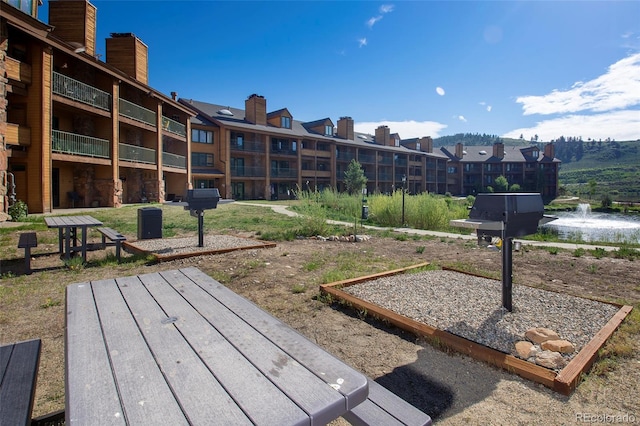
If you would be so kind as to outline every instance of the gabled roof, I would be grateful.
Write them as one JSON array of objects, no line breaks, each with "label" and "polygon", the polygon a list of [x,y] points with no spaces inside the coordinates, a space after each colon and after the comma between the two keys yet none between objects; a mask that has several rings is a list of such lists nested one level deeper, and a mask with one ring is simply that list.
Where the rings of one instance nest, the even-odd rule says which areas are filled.
[{"label": "gabled roof", "polygon": [[[335,135],[329,136],[309,131],[314,123],[324,124],[327,120],[333,124],[329,117],[311,122],[302,122],[293,118],[290,129],[277,127],[270,124],[260,125],[248,122],[245,118],[245,110],[222,105],[208,103],[191,99],[180,98],[179,102],[199,113],[197,116],[192,118],[192,124],[212,125],[223,126],[241,131],[269,133],[269,134],[295,138],[305,138],[335,142],[362,148],[374,149],[406,154],[418,154],[441,158],[446,157],[439,152],[428,153],[407,148],[401,145],[400,147],[386,146],[375,142],[375,137],[369,134],[354,132],[354,140],[340,138]],[[284,108],[269,114],[274,114],[287,108]],[[229,116],[226,111],[234,114]]]},{"label": "gabled roof", "polygon": [[515,162],[520,162],[522,163],[534,161],[543,162],[561,162],[557,159],[553,159],[543,156],[544,152],[538,148],[540,154],[537,160],[524,154],[532,149],[529,147],[523,148],[515,146],[504,146],[504,158],[493,156],[493,145],[481,145],[477,146],[463,146],[463,150],[464,154],[462,159],[455,157],[456,146],[444,146],[439,149],[453,161],[462,162],[486,163]]}]

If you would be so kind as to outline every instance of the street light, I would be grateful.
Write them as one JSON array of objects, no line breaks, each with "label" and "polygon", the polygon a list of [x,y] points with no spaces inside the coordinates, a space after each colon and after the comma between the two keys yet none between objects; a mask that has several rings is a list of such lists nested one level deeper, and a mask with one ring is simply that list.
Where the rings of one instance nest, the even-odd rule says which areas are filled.
[{"label": "street light", "polygon": [[402,225],[404,228],[405,220],[405,192],[406,176],[407,175],[403,174],[402,179]]}]

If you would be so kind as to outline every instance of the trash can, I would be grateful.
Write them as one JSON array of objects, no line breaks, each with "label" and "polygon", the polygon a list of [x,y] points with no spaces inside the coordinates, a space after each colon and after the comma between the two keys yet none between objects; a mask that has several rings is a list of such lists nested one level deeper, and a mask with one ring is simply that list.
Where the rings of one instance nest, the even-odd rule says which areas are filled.
[{"label": "trash can", "polygon": [[137,236],[139,240],[146,239],[151,239],[162,238],[162,211],[160,208],[150,207],[138,208],[138,234]]},{"label": "trash can", "polygon": [[363,220],[368,220],[368,207],[367,205],[363,205],[362,207],[362,211],[361,218]]}]

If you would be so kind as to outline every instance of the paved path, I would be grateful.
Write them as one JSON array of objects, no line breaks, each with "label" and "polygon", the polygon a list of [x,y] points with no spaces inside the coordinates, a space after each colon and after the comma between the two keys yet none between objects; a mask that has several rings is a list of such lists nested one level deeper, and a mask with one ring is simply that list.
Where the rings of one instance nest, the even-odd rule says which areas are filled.
[{"label": "paved path", "polygon": [[[370,225],[362,225],[367,229],[382,230],[391,230],[395,232],[403,232],[408,234],[427,235],[439,237],[453,238],[473,240],[477,239],[476,234],[461,234],[409,228],[404,227],[400,228],[396,228],[382,227]],[[519,242],[523,245],[537,246],[542,247],[555,247],[568,250],[575,250],[579,248],[587,250],[595,250],[597,247],[606,251],[615,251],[619,247],[611,246],[601,246],[589,244],[564,243],[560,242],[548,242],[519,239],[514,239],[514,242]],[[291,211],[288,205],[245,202],[240,203],[246,205],[271,208],[278,213],[293,217],[298,216],[298,213]],[[347,226],[353,226],[353,223],[349,222],[331,220],[327,220],[328,223]]]}]

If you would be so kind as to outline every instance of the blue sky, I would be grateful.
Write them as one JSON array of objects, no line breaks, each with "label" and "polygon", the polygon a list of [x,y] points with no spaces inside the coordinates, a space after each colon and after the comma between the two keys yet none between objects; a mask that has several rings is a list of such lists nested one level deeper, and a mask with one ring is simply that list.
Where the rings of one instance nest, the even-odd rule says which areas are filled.
[{"label": "blue sky", "polygon": [[[309,121],[330,117],[335,124],[342,115],[354,118],[356,130],[373,134],[377,125],[386,124],[402,138],[452,135],[458,133],[484,133],[502,136],[550,141],[563,135],[597,139],[640,140],[640,1],[347,1],[94,1],[97,11],[97,51],[104,61],[105,39],[113,32],[132,32],[149,47],[149,85],[164,93],[177,92],[179,97],[243,108],[245,98],[254,93],[265,96],[269,112],[286,107],[296,120]],[[40,19],[46,23],[48,0],[39,10]]]}]

